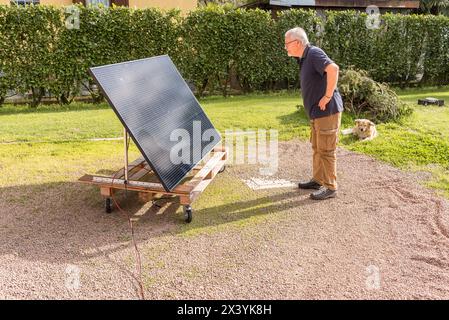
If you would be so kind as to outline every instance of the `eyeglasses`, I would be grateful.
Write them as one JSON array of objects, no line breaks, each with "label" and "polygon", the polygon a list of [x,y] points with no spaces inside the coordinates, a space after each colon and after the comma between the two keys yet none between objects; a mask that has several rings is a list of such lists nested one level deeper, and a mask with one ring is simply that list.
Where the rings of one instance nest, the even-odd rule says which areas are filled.
[{"label": "eyeglasses", "polygon": [[286,49],[288,45],[294,42],[299,41],[297,40],[293,40],[285,43],[285,47]]}]

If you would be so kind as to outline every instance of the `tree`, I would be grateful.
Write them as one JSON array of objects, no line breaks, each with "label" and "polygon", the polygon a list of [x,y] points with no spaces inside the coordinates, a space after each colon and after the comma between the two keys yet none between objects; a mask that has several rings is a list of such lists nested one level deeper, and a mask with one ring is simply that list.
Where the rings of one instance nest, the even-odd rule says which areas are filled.
[{"label": "tree", "polygon": [[421,0],[420,3],[420,9],[421,13],[432,14],[436,14],[434,15],[440,14],[444,14],[448,15],[449,13],[449,0]]},{"label": "tree", "polygon": [[217,4],[219,5],[232,4],[236,6],[238,6],[252,2],[254,2],[254,0],[199,0],[198,3],[199,6],[206,6],[209,4]]}]

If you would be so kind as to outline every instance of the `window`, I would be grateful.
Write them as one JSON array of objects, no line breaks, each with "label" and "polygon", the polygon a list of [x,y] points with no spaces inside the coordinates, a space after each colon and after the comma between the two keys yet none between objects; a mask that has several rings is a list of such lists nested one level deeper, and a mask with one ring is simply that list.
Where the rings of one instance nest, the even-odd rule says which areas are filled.
[{"label": "window", "polygon": [[86,0],[86,5],[90,5],[97,6],[100,4],[101,4],[105,7],[109,7],[110,5],[110,0]]},{"label": "window", "polygon": [[15,0],[10,2],[13,4],[22,5],[28,5],[32,4],[36,5],[40,4],[40,0]]}]

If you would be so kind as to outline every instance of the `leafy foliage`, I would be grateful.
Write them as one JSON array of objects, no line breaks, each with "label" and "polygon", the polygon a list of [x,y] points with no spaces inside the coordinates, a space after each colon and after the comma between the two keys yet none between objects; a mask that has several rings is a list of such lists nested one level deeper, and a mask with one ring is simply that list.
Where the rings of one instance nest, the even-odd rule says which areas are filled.
[{"label": "leafy foliage", "polygon": [[348,111],[357,117],[365,116],[373,121],[382,122],[399,120],[402,116],[411,114],[412,110],[405,103],[401,102],[395,92],[391,90],[387,84],[377,82],[370,78],[366,71],[352,69],[351,67],[342,72],[339,83],[339,90],[344,101],[345,110]]},{"label": "leafy foliage", "polygon": [[420,11],[424,13],[438,14],[441,13],[448,15],[449,15],[449,0],[420,0]]},{"label": "leafy foliage", "polygon": [[206,90],[213,92],[220,90],[226,97],[231,80],[238,83],[244,92],[298,87],[298,64],[284,51],[284,33],[291,28],[299,25],[305,29],[312,44],[322,47],[335,62],[343,69],[352,65],[358,69],[367,70],[374,80],[407,86],[414,83],[443,85],[449,83],[449,17],[426,15],[406,15],[384,14],[379,29],[366,28],[367,14],[353,11],[329,11],[321,14],[313,10],[288,10],[280,12],[276,20],[272,18],[270,13],[260,10],[250,10],[228,6],[207,5],[182,16],[179,11],[162,11],[155,9],[110,8],[75,6],[79,19],[79,28],[67,28],[67,22],[75,13],[66,9],[47,6],[0,6],[0,105],[8,90],[13,90],[25,94],[31,93],[32,106],[38,105],[43,95],[48,92],[57,97],[61,104],[69,104],[82,87],[90,91],[95,102],[101,101],[102,97],[87,72],[89,67],[158,55],[169,54],[179,68],[184,77],[194,83],[200,95]]},{"label": "leafy foliage", "polygon": [[[48,6],[0,6],[0,68],[2,76],[0,80],[0,97],[10,90],[25,94],[33,92],[31,107],[37,106],[45,92],[49,91],[56,96],[61,104],[70,103],[82,84],[90,91],[95,101],[102,101],[101,95],[91,87],[93,82],[87,71],[90,67],[157,55],[170,54],[175,61],[179,53],[177,47],[179,32],[178,27],[180,16],[179,11],[169,11],[165,12],[154,9],[131,9],[120,7],[111,8],[75,6],[73,10]],[[79,20],[79,27],[67,28],[67,21],[72,21],[74,14]]]}]

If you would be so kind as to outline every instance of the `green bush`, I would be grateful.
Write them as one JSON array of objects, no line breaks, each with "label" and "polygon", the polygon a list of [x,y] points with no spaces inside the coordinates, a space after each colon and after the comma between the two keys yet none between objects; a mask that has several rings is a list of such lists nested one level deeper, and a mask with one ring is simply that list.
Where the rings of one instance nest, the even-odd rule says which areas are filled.
[{"label": "green bush", "polygon": [[268,89],[272,86],[272,81],[276,80],[276,70],[280,62],[276,54],[279,50],[279,40],[276,33],[275,24],[269,13],[261,10],[243,10],[240,9],[232,11],[229,15],[234,32],[234,44],[231,60],[231,65],[235,70],[240,85],[245,93],[253,90]]},{"label": "green bush", "polygon": [[1,7],[0,16],[1,25],[0,42],[0,69],[4,74],[1,87],[8,89],[15,89],[17,92],[24,93],[32,92],[32,99],[31,106],[36,107],[40,102],[45,92],[51,86],[55,43],[57,40],[57,33],[60,28],[60,10],[49,6],[29,6],[25,7],[17,6]]},{"label": "green bush", "polygon": [[[120,7],[105,8],[73,6],[71,10],[47,6],[0,6],[0,106],[8,90],[13,90],[25,94],[32,93],[31,106],[37,106],[45,93],[50,92],[62,104],[70,103],[83,86],[91,92],[94,101],[102,101],[102,95],[92,88],[93,81],[87,72],[89,67],[165,54],[169,54],[185,78],[196,85],[199,94],[220,90],[226,97],[231,79],[236,79],[244,92],[273,89],[277,87],[297,88],[299,75],[297,62],[286,54],[284,47],[284,33],[291,28],[299,25],[305,29],[312,44],[322,47],[334,61],[344,69],[352,65],[359,69],[367,70],[374,80],[407,86],[414,83],[443,85],[449,83],[449,17],[439,16],[382,14],[382,23],[378,29],[370,29],[365,26],[367,14],[353,11],[328,11],[321,15],[312,10],[288,10],[280,12],[276,21],[268,11],[236,9],[231,6],[210,6],[199,8],[182,17],[179,11],[162,11],[155,9],[136,9]],[[67,28],[66,23],[74,14],[74,10],[79,13],[80,28]],[[418,83],[418,75],[423,77]]]},{"label": "green bush", "polygon": [[[79,5],[68,8],[58,8],[50,6],[0,6],[0,68],[4,76],[0,78],[0,103],[7,90],[13,90],[25,94],[32,91],[32,107],[37,106],[47,90],[62,104],[70,103],[83,84],[91,93],[95,102],[102,101],[101,93],[92,89],[93,80],[88,73],[88,68],[91,67],[157,55],[170,54],[174,60],[181,54],[177,49],[179,33],[178,28],[180,13],[175,10],[164,12],[154,9],[131,9],[120,7],[105,8],[99,7],[86,7]],[[79,15],[79,28],[67,28],[66,23],[74,15]]]},{"label": "green bush", "polygon": [[339,90],[342,96],[344,103],[345,111],[349,112],[358,118],[365,117],[373,121],[380,122],[395,121],[399,120],[403,116],[411,114],[412,110],[405,103],[401,102],[395,92],[391,90],[387,84],[377,82],[370,78],[366,71],[349,68],[341,72],[341,76],[339,80]]},{"label": "green bush", "polygon": [[181,67],[183,71],[183,75],[192,81],[199,90],[200,96],[207,87],[213,88],[220,87],[221,82],[227,84],[229,78],[230,64],[234,46],[235,48],[234,33],[230,17],[230,10],[225,7],[213,6],[208,6],[192,12],[185,18],[181,27],[181,35],[184,57]]}]

